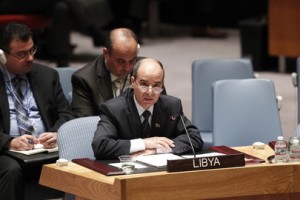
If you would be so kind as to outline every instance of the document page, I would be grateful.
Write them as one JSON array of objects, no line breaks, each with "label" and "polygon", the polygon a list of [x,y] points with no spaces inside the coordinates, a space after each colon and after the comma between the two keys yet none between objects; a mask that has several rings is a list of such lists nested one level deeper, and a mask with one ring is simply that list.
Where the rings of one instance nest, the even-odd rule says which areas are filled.
[{"label": "document page", "polygon": [[170,153],[167,154],[158,154],[154,155],[138,156],[136,159],[137,161],[150,165],[157,167],[162,167],[167,165],[167,160],[172,160],[181,159],[185,159],[181,157]]},{"label": "document page", "polygon": [[14,150],[11,149],[8,151],[15,152],[27,155],[31,155],[39,153],[47,152],[49,153],[58,151],[58,147],[57,147],[50,149],[46,149],[43,147],[39,148],[37,148],[30,150],[26,150],[22,151]]}]

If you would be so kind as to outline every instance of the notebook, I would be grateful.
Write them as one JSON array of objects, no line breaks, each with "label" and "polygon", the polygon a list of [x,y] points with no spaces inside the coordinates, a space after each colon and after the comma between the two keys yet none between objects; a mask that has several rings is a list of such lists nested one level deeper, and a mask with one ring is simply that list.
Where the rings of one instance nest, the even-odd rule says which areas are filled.
[{"label": "notebook", "polygon": [[26,150],[22,151],[9,149],[9,151],[19,153],[26,155],[31,155],[41,153],[49,153],[56,152],[58,151],[58,147],[53,148],[49,149],[45,149],[44,147],[38,147],[40,148],[36,148],[31,150]]},{"label": "notebook", "polygon": [[[238,151],[227,146],[212,146],[208,148],[216,152],[227,154],[234,154],[243,153],[243,152]],[[244,153],[245,157],[245,160],[246,164],[250,164],[261,163],[265,162],[265,160],[258,158],[248,154]]]}]

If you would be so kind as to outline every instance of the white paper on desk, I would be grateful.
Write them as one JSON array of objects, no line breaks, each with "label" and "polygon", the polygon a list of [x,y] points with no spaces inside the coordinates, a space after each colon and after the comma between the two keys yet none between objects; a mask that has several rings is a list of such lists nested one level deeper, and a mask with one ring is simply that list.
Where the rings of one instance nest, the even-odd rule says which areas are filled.
[{"label": "white paper on desk", "polygon": [[[212,153],[197,154],[196,155],[197,158],[206,157],[210,157],[224,155],[226,154],[215,152],[210,152]],[[181,157],[188,158],[194,158],[194,155],[184,155]]]},{"label": "white paper on desk", "polygon": [[55,147],[50,149],[46,149],[42,147],[36,148],[31,150],[27,150],[21,151],[9,149],[9,151],[15,152],[27,155],[31,155],[39,153],[47,152],[50,153],[58,151],[58,146]]},{"label": "white paper on desk", "polygon": [[143,163],[151,165],[157,167],[162,167],[167,165],[167,160],[172,160],[181,159],[185,159],[181,157],[170,153],[166,154],[160,154],[152,155],[140,156],[136,157],[136,160]]}]

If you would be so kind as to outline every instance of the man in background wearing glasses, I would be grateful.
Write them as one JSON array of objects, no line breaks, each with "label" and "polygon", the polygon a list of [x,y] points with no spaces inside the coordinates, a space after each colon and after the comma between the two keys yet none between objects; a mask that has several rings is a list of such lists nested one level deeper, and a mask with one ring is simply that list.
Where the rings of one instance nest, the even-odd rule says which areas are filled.
[{"label": "man in background wearing glasses", "polygon": [[8,149],[17,150],[29,150],[34,148],[38,143],[45,148],[53,148],[57,146],[56,140],[58,136],[56,132],[63,123],[73,118],[72,112],[68,102],[62,91],[57,71],[49,67],[38,64],[33,62],[37,49],[33,41],[33,36],[31,30],[25,25],[12,22],[0,28],[0,44],[1,54],[0,73],[0,152],[0,198],[8,200],[24,200],[25,181],[38,181],[40,173],[41,166],[27,168],[23,168],[18,161],[13,158],[6,156],[3,152]]},{"label": "man in background wearing glasses", "polygon": [[182,154],[192,152],[192,148],[188,140],[183,123],[185,124],[187,131],[190,136],[194,149],[199,152],[202,148],[203,142],[198,129],[183,115],[182,106],[180,99],[167,95],[162,94],[164,83],[164,70],[162,65],[159,61],[149,58],[143,58],[135,64],[131,78],[131,88],[127,89],[125,94],[110,100],[100,105],[100,120],[92,142],[94,152],[96,159],[114,159],[121,155],[128,155],[130,154],[134,156],[155,154],[160,153],[168,153],[172,152],[176,154]]}]

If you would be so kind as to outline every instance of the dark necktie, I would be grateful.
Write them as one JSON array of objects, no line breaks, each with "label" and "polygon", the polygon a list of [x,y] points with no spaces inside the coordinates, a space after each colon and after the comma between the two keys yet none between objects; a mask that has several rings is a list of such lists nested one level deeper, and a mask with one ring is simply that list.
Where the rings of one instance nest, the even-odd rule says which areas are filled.
[{"label": "dark necktie", "polygon": [[34,128],[30,120],[27,112],[25,108],[24,101],[24,96],[21,90],[21,85],[22,79],[18,77],[17,77],[12,80],[12,81],[15,91],[13,92],[14,94],[15,104],[16,114],[16,118],[19,130],[20,135],[27,134],[33,134],[34,132]]},{"label": "dark necktie", "polygon": [[143,115],[144,119],[144,121],[142,123],[142,137],[145,138],[150,136],[150,129],[149,118],[151,114],[150,111],[146,110],[145,110],[142,115]]}]

